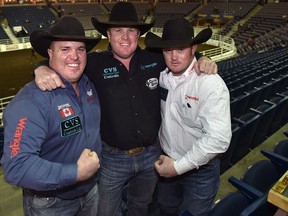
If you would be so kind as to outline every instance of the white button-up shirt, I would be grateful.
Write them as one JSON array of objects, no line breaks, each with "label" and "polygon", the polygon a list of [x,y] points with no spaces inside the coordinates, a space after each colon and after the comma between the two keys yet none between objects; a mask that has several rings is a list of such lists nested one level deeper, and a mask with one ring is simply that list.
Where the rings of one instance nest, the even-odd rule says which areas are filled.
[{"label": "white button-up shirt", "polygon": [[228,148],[232,134],[231,129],[230,106],[230,98],[228,89],[221,77],[217,74],[213,75],[202,74],[198,76],[192,67],[196,61],[195,58],[188,69],[180,76],[175,76],[167,69],[161,72],[160,78],[161,96],[161,108],[162,124],[159,133],[160,142],[163,150],[168,156],[175,160],[174,167],[179,175],[208,163],[212,159],[219,154],[225,152]]}]

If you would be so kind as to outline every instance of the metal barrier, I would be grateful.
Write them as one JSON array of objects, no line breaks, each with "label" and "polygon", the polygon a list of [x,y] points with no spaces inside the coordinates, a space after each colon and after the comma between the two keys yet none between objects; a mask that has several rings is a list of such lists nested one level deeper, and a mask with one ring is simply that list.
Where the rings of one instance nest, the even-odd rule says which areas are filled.
[{"label": "metal barrier", "polygon": [[3,123],[2,119],[3,115],[3,112],[5,108],[12,99],[14,96],[13,94],[13,96],[5,97],[4,98],[0,98],[0,126],[3,126]]}]

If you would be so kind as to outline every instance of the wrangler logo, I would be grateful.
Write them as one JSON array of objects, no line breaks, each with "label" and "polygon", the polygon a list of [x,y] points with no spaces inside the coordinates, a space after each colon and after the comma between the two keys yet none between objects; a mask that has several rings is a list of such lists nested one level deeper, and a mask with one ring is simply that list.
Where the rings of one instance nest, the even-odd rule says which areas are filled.
[{"label": "wrangler logo", "polygon": [[189,99],[195,101],[199,101],[199,98],[191,96],[185,95],[185,99]]},{"label": "wrangler logo", "polygon": [[14,136],[14,140],[10,142],[10,147],[11,151],[10,158],[12,158],[16,156],[20,153],[20,144],[24,128],[26,128],[25,126],[27,119],[27,117],[20,119],[18,124],[16,128],[16,130]]}]

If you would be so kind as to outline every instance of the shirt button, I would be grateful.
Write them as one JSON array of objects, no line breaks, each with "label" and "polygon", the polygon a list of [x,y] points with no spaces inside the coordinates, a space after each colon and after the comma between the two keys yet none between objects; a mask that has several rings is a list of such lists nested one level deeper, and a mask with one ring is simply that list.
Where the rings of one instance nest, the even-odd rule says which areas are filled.
[{"label": "shirt button", "polygon": [[140,130],[137,130],[137,133],[140,134]]},{"label": "shirt button", "polygon": [[139,116],[138,115],[137,111],[136,113],[134,113],[135,116]]},{"label": "shirt button", "polygon": [[135,95],[133,95],[132,97],[134,100],[135,96]]}]

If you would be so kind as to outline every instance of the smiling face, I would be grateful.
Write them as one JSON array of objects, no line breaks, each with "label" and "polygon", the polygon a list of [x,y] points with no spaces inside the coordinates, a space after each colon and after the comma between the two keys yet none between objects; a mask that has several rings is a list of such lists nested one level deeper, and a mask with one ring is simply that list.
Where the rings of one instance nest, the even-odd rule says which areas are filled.
[{"label": "smiling face", "polygon": [[193,45],[195,46],[188,46],[176,48],[164,48],[163,51],[164,58],[167,66],[170,69],[174,76],[179,76],[183,74],[193,61],[194,55],[197,49],[197,45]]},{"label": "smiling face", "polygon": [[112,27],[107,31],[107,35],[115,58],[121,61],[131,59],[138,45],[138,41],[140,36],[140,32],[138,29],[130,27]]},{"label": "smiling face", "polygon": [[53,41],[50,46],[50,49],[48,49],[49,59],[50,66],[56,71],[64,78],[72,83],[72,84],[77,83],[83,73],[84,70],[86,65],[87,57],[86,50],[84,42],[74,41]]}]

